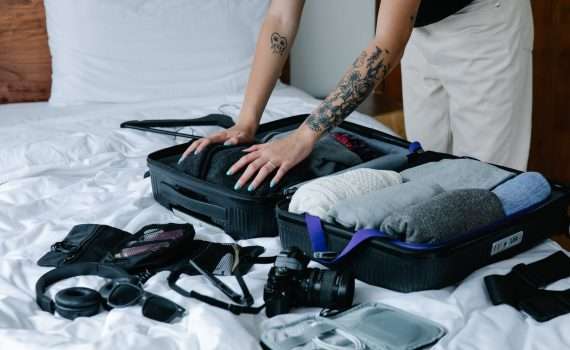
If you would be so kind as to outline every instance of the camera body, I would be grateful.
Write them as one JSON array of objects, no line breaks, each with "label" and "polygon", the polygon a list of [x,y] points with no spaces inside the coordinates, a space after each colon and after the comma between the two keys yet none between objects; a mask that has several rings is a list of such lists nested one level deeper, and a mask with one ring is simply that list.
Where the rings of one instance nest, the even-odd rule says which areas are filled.
[{"label": "camera body", "polygon": [[307,267],[311,259],[298,248],[292,247],[281,252],[277,257],[274,265],[269,272],[268,280],[264,288],[264,299],[266,306],[266,316],[271,317],[288,312],[294,307],[299,306],[331,308],[346,308],[352,305],[354,293],[354,278],[350,273],[325,270]]}]

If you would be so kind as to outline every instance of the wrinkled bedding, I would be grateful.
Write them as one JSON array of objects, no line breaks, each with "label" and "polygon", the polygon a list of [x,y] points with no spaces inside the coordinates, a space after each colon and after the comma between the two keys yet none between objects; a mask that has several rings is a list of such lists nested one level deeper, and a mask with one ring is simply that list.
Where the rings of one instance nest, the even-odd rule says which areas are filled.
[{"label": "wrinkled bedding", "polygon": [[[78,319],[72,322],[39,310],[34,301],[34,282],[48,269],[37,266],[36,261],[54,242],[63,238],[73,225],[84,223],[107,224],[132,232],[146,224],[189,221],[196,225],[199,238],[227,242],[232,239],[218,229],[188,217],[168,211],[153,200],[149,179],[144,179],[147,153],[184,141],[172,137],[118,128],[122,121],[134,119],[191,118],[221,110],[234,113],[243,96],[221,96],[212,98],[190,99],[132,104],[104,104],[56,108],[44,103],[0,105],[0,349],[7,349],[211,349],[257,349],[260,325],[265,314],[238,316],[183,297],[170,290],[166,283],[166,273],[157,274],[146,283],[147,290],[170,298],[187,309],[187,316],[175,324],[162,324],[142,317],[140,308],[134,307],[101,313],[95,317]],[[440,290],[404,294],[357,283],[356,302],[378,301],[407,310],[440,323],[448,330],[448,334],[434,349],[570,349],[570,316],[559,317],[543,325],[507,306],[492,306],[483,287],[483,276],[493,273],[506,273],[518,262],[530,262],[546,256],[561,248],[556,243],[548,241],[515,258],[486,267],[474,273],[459,285]],[[293,88],[282,87],[272,97],[264,121],[310,111],[318,102]],[[245,278],[258,304],[262,303],[262,290],[269,266],[257,265]],[[179,282],[183,287],[221,298],[200,276],[183,276]],[[49,292],[52,296],[60,289],[71,285],[100,286],[103,280],[92,277],[79,277],[58,284]],[[275,254],[281,249],[277,237],[242,241],[242,245],[257,244],[265,246],[268,254]],[[356,112],[350,120],[383,130],[387,128]],[[552,289],[570,289],[570,279],[553,284]],[[210,128],[188,130],[197,134],[211,132]],[[235,280],[227,277],[226,282],[237,289]],[[314,309],[300,309],[295,312],[318,311]]]}]

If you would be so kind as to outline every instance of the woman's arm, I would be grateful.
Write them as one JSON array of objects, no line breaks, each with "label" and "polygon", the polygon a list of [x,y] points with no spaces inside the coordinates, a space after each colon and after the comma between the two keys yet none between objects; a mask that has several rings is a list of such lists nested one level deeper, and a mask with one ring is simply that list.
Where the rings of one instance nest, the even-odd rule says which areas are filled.
[{"label": "woman's arm", "polygon": [[249,154],[243,157],[230,168],[229,173],[234,173],[247,166],[246,170],[236,184],[237,188],[241,187],[256,175],[249,188],[253,190],[263,182],[267,176],[277,170],[271,183],[274,185],[281,180],[287,171],[309,155],[316,141],[324,134],[339,124],[362,103],[372,91],[376,85],[383,81],[400,60],[413,29],[414,21],[421,0],[382,0],[379,11],[376,35],[367,48],[363,50],[346,72],[334,91],[317,107],[300,127],[289,137],[271,143],[260,145],[256,145],[248,149]]},{"label": "woman's arm", "polygon": [[240,114],[239,121],[251,125],[258,126],[261,116],[273,89],[282,72],[283,67],[288,56],[299,26],[304,0],[272,0],[266,19],[263,24],[256,49],[253,65]]},{"label": "woman's arm", "polygon": [[244,99],[237,124],[229,129],[209,136],[192,143],[182,156],[181,161],[192,152],[198,153],[211,143],[218,143],[237,144],[252,141],[259,124],[263,112],[273,89],[280,76],[297,32],[304,3],[304,0],[272,0],[259,34],[253,63]]},{"label": "woman's arm", "polygon": [[383,0],[380,5],[376,36],[362,52],[347,71],[335,89],[307,119],[304,125],[315,133],[315,137],[319,137],[338,125],[364,101],[378,84],[384,80],[401,59],[407,42],[412,32],[416,14],[421,0]]}]

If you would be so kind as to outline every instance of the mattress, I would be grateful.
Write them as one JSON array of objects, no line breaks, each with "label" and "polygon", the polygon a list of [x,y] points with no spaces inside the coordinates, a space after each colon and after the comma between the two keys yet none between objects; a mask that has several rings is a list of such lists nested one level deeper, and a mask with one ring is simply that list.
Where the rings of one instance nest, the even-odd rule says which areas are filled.
[{"label": "mattress", "polygon": [[[72,322],[39,310],[35,303],[34,287],[37,279],[49,269],[36,266],[36,261],[56,241],[61,240],[74,225],[82,223],[107,224],[132,232],[147,224],[188,221],[194,224],[199,238],[223,242],[232,240],[220,230],[190,217],[168,211],[153,200],[149,178],[144,178],[147,154],[183,141],[172,137],[118,128],[121,122],[134,119],[189,118],[220,111],[235,115],[243,96],[235,95],[130,104],[100,104],[56,108],[44,103],[0,105],[0,348],[5,349],[201,349],[259,349],[260,324],[265,318],[264,314],[238,316],[176,294],[166,284],[167,273],[160,273],[151,278],[144,287],[149,291],[169,298],[187,308],[187,315],[175,324],[163,324],[142,317],[140,307],[118,309],[89,318],[80,318]],[[483,287],[483,277],[494,273],[505,274],[517,263],[534,261],[561,249],[555,242],[548,241],[512,259],[491,265],[473,273],[459,285],[445,289],[403,294],[357,282],[355,302],[378,301],[424,316],[443,325],[449,332],[434,349],[570,349],[569,315],[541,324],[507,306],[492,306]],[[295,88],[280,87],[270,100],[263,122],[291,115],[310,112],[318,102]],[[262,293],[269,266],[257,265],[245,277],[258,305],[262,303]],[[179,283],[186,288],[223,299],[201,276],[183,276]],[[60,289],[74,285],[97,287],[104,281],[93,277],[80,277],[64,281],[51,288],[49,294],[53,296]],[[243,245],[259,244],[266,247],[268,256],[280,251],[278,237],[239,241]],[[351,121],[386,131],[385,127],[364,115],[353,113]],[[570,278],[553,284],[552,289],[570,289]],[[185,130],[199,135],[211,132],[211,128]],[[226,283],[237,289],[234,278],[224,278]],[[319,311],[315,309],[296,309],[295,313]]]}]

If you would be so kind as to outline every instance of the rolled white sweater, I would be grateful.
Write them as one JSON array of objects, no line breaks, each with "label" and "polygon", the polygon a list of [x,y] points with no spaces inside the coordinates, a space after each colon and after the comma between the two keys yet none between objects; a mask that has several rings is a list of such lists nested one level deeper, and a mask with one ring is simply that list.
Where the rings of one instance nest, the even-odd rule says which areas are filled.
[{"label": "rolled white sweater", "polygon": [[370,192],[375,191],[402,183],[402,178],[400,174],[393,171],[369,169],[362,168],[349,171],[336,175],[332,175],[316,179],[300,186],[293,196],[289,205],[289,211],[296,214],[300,214],[307,213],[311,215],[316,216],[327,222],[332,222],[333,219],[331,211],[334,206],[341,201],[354,198]]}]

